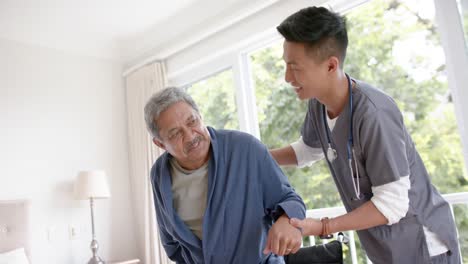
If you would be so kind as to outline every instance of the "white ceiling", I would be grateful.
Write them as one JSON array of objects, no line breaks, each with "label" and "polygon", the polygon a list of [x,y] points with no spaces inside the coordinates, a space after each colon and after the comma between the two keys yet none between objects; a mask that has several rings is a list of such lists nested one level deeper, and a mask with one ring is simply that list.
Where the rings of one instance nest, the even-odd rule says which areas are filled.
[{"label": "white ceiling", "polygon": [[159,49],[167,52],[167,48],[176,44],[178,39],[185,38],[191,34],[200,34],[210,31],[210,27],[218,25],[227,19],[247,13],[248,11],[276,1],[272,0],[77,0],[0,0],[0,38],[92,56],[128,61],[149,52],[154,52]]}]

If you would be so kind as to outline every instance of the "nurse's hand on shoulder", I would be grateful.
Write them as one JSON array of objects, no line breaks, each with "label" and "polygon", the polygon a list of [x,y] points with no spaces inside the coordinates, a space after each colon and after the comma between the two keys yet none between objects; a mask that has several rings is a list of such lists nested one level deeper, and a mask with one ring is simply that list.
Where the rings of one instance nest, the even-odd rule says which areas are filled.
[{"label": "nurse's hand on shoulder", "polygon": [[302,235],[307,236],[317,236],[321,235],[322,231],[322,224],[320,220],[311,218],[307,218],[302,220],[294,218],[293,217],[290,221],[291,225],[302,230]]},{"label": "nurse's hand on shoulder", "polygon": [[280,216],[269,231],[266,246],[262,253],[266,254],[273,253],[280,256],[296,253],[300,248],[302,240],[302,236],[300,230],[294,227],[289,223],[289,219],[286,214]]}]

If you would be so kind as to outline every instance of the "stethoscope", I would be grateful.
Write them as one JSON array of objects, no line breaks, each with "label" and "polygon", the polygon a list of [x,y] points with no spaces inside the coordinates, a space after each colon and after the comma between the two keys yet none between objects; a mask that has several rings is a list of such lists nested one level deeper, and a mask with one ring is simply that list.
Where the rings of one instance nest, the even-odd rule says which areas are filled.
[{"label": "stethoscope", "polygon": [[[357,166],[357,162],[355,158],[355,154],[353,140],[353,101],[352,86],[350,77],[346,74],[348,82],[349,96],[349,105],[350,119],[348,139],[347,144],[347,148],[348,166],[351,173],[351,178],[357,201],[361,199],[360,187],[359,182],[359,171]],[[328,125],[327,120],[327,115],[325,105],[323,105],[323,121],[325,126],[326,134],[328,142],[328,148],[326,154],[328,161],[333,162],[338,156],[336,150],[332,148]],[[354,159],[354,164],[357,175],[355,179],[352,164]]]}]

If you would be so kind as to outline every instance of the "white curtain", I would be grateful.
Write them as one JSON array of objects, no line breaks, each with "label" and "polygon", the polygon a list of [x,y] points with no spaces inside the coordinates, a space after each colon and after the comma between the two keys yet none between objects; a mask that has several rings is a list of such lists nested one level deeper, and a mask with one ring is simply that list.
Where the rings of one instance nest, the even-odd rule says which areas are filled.
[{"label": "white curtain", "polygon": [[166,87],[167,83],[166,73],[164,63],[160,62],[156,62],[141,68],[126,77],[126,90],[128,121],[128,132],[130,167],[130,178],[131,190],[135,212],[135,224],[139,254],[142,259],[142,264],[165,264],[172,263],[168,258],[161,244],[157,227],[150,176],[151,167],[156,159],[163,152],[153,144],[151,138],[146,129],[144,118],[144,107],[148,99],[156,92]]}]

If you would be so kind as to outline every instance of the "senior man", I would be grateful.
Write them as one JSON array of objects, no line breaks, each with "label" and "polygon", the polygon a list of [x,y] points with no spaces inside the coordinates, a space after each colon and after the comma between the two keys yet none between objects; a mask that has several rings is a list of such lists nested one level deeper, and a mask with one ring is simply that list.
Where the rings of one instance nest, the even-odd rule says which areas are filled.
[{"label": "senior man", "polygon": [[182,88],[167,88],[152,96],[145,107],[145,121],[155,144],[165,150],[152,167],[151,174],[158,225],[162,242],[169,258],[179,263],[284,263],[283,255],[298,252],[301,242],[301,231],[289,224],[289,218],[305,218],[305,206],[301,198],[293,189],[265,146],[251,135],[238,131],[218,130],[204,125],[197,106],[193,100]]}]

